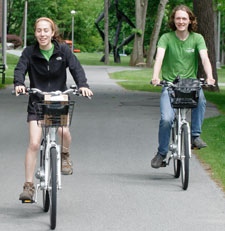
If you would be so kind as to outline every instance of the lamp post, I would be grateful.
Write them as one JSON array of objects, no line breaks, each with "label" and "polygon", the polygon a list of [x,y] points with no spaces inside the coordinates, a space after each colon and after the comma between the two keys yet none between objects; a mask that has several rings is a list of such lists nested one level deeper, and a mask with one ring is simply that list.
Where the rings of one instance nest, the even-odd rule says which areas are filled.
[{"label": "lamp post", "polygon": [[74,52],[74,16],[76,12],[74,11],[76,10],[72,10],[71,12],[72,18],[72,52]]},{"label": "lamp post", "polygon": [[[7,0],[3,0],[2,3],[2,59],[3,63],[5,66],[6,69],[7,67],[7,56],[6,52],[7,48],[6,49],[7,37]],[[3,74],[2,83],[3,84],[5,84],[5,77]]]},{"label": "lamp post", "polygon": [[216,65],[217,69],[220,69],[220,33],[221,29],[220,31],[221,23],[221,13],[222,12],[218,11],[218,15],[217,28],[218,26],[217,31],[217,55],[216,59],[217,57]]},{"label": "lamp post", "polygon": [[25,0],[25,4],[24,17],[24,48],[26,48],[27,44],[27,12],[28,4],[28,0]]}]

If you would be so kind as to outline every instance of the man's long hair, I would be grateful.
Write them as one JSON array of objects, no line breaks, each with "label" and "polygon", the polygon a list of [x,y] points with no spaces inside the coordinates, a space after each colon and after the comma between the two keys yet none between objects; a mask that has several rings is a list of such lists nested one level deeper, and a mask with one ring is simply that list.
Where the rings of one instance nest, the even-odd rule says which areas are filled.
[{"label": "man's long hair", "polygon": [[190,32],[194,31],[195,33],[197,30],[197,19],[193,12],[190,9],[190,8],[185,5],[179,5],[174,8],[170,17],[169,23],[169,27],[174,31],[177,29],[174,22],[175,16],[176,11],[181,10],[186,12],[189,16],[190,22],[191,22],[188,27],[188,31]]}]

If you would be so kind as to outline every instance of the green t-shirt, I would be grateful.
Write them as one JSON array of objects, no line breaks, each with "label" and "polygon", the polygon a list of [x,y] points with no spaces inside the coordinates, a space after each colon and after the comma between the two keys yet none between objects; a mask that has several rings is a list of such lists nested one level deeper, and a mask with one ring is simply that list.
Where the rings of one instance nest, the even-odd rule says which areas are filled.
[{"label": "green t-shirt", "polygon": [[52,42],[52,48],[48,50],[44,50],[40,49],[40,51],[42,54],[47,60],[48,61],[49,61],[51,56],[52,56],[54,49],[54,45]]},{"label": "green t-shirt", "polygon": [[170,32],[161,36],[161,38],[159,39],[157,47],[164,48],[165,50],[165,55],[163,60],[162,69],[162,79],[169,81],[173,81],[178,75],[182,78],[197,78],[198,60],[198,54],[200,50],[207,49],[204,39],[201,35],[197,33],[191,32],[188,37],[185,41],[179,40],[174,32]]}]

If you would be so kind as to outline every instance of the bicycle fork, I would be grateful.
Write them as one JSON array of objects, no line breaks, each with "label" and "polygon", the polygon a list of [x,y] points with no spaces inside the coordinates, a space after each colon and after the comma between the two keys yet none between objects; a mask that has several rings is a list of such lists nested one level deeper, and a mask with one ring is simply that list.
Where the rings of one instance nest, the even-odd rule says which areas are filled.
[{"label": "bicycle fork", "polygon": [[187,116],[187,109],[185,108],[183,109],[178,109],[178,131],[179,135],[178,136],[178,158],[183,159],[184,157],[185,156],[181,156],[181,150],[182,134],[182,126],[185,125],[187,126],[188,136],[188,144],[189,158],[193,157],[192,156],[191,149],[191,135],[190,126],[188,122],[187,121],[186,114]]},{"label": "bicycle fork", "polygon": [[178,128],[177,129],[178,133],[176,138],[174,138],[178,141],[175,143],[170,144],[169,148],[172,153],[169,158],[167,163],[164,161],[162,165],[162,167],[166,167],[166,165],[169,165],[171,159],[173,158],[182,160],[184,157],[185,156],[181,156],[181,143],[182,139],[181,135],[182,131],[182,127],[185,123],[186,124],[188,132],[188,145],[189,153],[189,157],[190,159],[192,155],[191,150],[191,135],[190,126],[186,119],[187,109],[183,108],[185,109],[177,109],[176,116],[177,120],[177,124]]}]

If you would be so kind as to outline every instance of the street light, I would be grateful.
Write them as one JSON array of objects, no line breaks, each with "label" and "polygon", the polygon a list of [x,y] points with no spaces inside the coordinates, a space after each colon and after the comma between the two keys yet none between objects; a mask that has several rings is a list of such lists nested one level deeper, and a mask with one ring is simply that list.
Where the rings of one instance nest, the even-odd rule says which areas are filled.
[{"label": "street light", "polygon": [[27,12],[28,4],[28,0],[25,0],[25,4],[24,15],[24,48],[26,48],[27,44]]},{"label": "street light", "polygon": [[[218,11],[218,15],[217,28],[217,55],[216,60],[217,58],[216,65],[217,69],[220,69],[220,33],[221,29],[220,31],[221,23],[221,13],[222,12]],[[218,5],[220,5],[219,3]]]},{"label": "street light", "polygon": [[74,52],[74,16],[76,12],[74,11],[76,10],[72,10],[71,12],[72,18],[72,52]]},{"label": "street light", "polygon": [[[6,49],[7,37],[7,0],[3,0],[2,3],[2,59],[3,63],[5,66],[6,69],[7,67],[7,56],[6,52],[7,48]],[[2,80],[2,84],[5,84],[5,77],[3,74]]]}]

